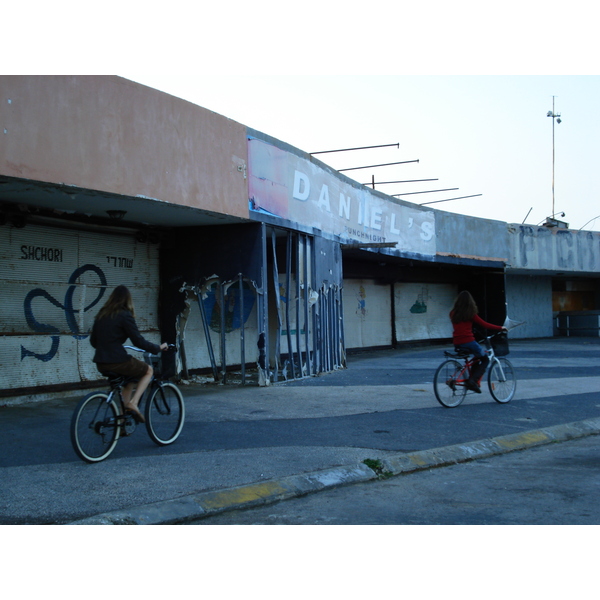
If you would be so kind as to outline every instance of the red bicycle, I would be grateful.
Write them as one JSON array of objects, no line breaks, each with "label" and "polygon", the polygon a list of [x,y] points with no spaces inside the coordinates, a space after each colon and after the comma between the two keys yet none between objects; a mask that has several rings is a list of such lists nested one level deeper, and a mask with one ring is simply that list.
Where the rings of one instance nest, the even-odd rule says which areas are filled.
[{"label": "red bicycle", "polygon": [[[469,391],[466,386],[476,359],[471,353],[465,350],[460,350],[454,353],[447,351],[443,352],[447,358],[437,369],[434,376],[434,392],[437,400],[444,407],[451,408],[459,406]],[[488,388],[494,400],[500,403],[507,403],[514,397],[516,390],[516,379],[514,369],[509,360],[497,354],[508,354],[508,345],[503,351],[495,352],[492,340],[497,334],[487,337],[479,343],[485,347],[490,362],[487,372]],[[477,381],[480,386],[485,374]]]}]

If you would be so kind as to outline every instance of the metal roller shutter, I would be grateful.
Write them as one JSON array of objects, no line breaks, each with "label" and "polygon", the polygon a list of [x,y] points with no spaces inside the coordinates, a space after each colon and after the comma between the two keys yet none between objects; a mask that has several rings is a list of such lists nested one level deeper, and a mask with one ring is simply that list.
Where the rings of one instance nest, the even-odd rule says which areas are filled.
[{"label": "metal roller shutter", "polygon": [[136,242],[134,233],[118,234],[68,230],[32,224],[20,229],[6,226],[0,228],[0,276],[2,307],[0,314],[0,388],[7,389],[75,382],[99,378],[92,360],[93,352],[88,339],[95,315],[116,285],[125,284],[131,289],[135,304],[138,325],[146,337],[158,342],[157,302],[159,281],[158,268],[158,244]]}]

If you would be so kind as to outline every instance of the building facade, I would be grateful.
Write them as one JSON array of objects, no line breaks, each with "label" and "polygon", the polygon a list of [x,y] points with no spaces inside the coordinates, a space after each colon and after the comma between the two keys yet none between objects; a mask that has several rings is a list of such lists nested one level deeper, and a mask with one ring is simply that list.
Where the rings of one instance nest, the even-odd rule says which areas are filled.
[{"label": "building facade", "polygon": [[256,381],[262,385],[345,367],[347,350],[395,346],[404,342],[448,340],[451,334],[448,312],[458,291],[468,289],[474,294],[484,319],[500,323],[507,317],[525,323],[510,335],[530,338],[557,335],[597,335],[600,310],[600,237],[599,233],[504,223],[420,207],[363,186],[298,149],[193,104],[118,77],[74,76],[0,76],[0,276],[3,311],[0,316],[0,394],[8,397],[90,386],[98,379],[88,335],[95,315],[116,284],[131,287],[141,330],[150,340],[176,343],[178,351],[167,363],[171,374],[185,377],[205,371],[222,381]]}]

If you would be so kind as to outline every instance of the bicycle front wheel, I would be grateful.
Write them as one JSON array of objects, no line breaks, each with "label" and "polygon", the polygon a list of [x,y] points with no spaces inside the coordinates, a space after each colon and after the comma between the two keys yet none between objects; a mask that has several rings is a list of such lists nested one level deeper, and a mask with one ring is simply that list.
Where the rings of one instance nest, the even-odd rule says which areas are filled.
[{"label": "bicycle front wheel", "polygon": [[445,407],[451,408],[460,405],[466,394],[467,389],[464,384],[464,378],[461,374],[463,366],[458,360],[448,359],[441,364],[437,369],[434,376],[434,393],[439,403]]},{"label": "bicycle front wheel", "polygon": [[85,396],[78,404],[72,416],[70,428],[71,441],[76,454],[83,460],[89,463],[99,462],[107,458],[114,449],[119,437],[118,416],[120,412],[114,400],[108,401],[108,394],[101,392],[94,392]]},{"label": "bicycle front wheel", "polygon": [[178,388],[172,383],[167,382],[157,385],[153,390],[146,404],[145,413],[147,431],[151,439],[158,445],[163,446],[171,444],[179,437],[185,420],[185,407],[182,395]]},{"label": "bicycle front wheel", "polygon": [[506,359],[501,357],[493,360],[488,375],[488,384],[490,392],[495,401],[502,403],[507,403],[514,397],[517,382],[512,364]]}]

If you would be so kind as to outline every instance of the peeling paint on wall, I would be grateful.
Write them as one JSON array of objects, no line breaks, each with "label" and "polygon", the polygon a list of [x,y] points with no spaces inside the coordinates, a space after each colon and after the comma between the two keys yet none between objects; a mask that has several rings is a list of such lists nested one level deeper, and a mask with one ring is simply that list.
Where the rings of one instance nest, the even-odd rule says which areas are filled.
[{"label": "peeling paint on wall", "polygon": [[410,283],[395,283],[394,288],[395,311],[396,317],[396,337],[399,342],[413,340],[440,339],[452,337],[452,330],[449,318],[449,314],[458,290],[456,284],[430,284],[426,285]]},{"label": "peeling paint on wall", "polygon": [[376,285],[373,280],[344,280],[344,323],[346,348],[354,348],[384,346],[391,346],[391,309],[390,290],[389,286]]},{"label": "peeling paint on wall", "polygon": [[356,295],[357,303],[357,308],[356,313],[360,318],[365,319],[367,315],[366,300],[366,291],[364,286],[360,284],[358,291]]},{"label": "peeling paint on wall", "polygon": [[396,242],[396,249],[426,255],[436,255],[436,228],[434,212],[427,208],[423,208],[374,193],[367,188],[349,183],[345,178],[318,163],[255,138],[249,138],[249,206],[251,215],[264,214],[325,231],[347,241],[379,243]]},{"label": "peeling paint on wall", "polygon": [[600,233],[587,231],[581,231],[524,225],[508,225],[508,230],[511,253],[510,267],[515,269],[556,270],[574,272],[597,272],[600,268]]}]

